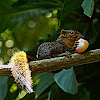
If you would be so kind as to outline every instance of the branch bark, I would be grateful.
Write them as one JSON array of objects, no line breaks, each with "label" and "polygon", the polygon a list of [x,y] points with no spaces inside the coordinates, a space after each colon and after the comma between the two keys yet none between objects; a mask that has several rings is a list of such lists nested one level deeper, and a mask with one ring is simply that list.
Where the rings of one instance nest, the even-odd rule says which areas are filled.
[{"label": "branch bark", "polygon": [[[92,50],[85,52],[81,54],[76,53],[71,55],[73,56],[69,58],[65,57],[59,57],[48,59],[33,61],[29,62],[30,68],[32,72],[32,74],[38,74],[44,72],[50,72],[58,70],[65,68],[69,68],[73,66],[76,66],[86,64],[92,63],[100,61],[100,49],[95,49],[97,50]],[[10,76],[11,74],[10,68],[8,68],[4,65],[2,65],[6,67],[4,69],[4,67],[0,67],[0,76]]]}]

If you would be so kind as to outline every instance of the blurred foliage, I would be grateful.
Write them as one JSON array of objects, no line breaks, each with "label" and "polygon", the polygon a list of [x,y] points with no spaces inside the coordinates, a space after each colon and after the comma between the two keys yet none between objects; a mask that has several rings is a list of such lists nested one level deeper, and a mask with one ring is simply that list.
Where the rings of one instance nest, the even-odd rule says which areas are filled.
[{"label": "blurred foliage", "polygon": [[[13,53],[19,50],[23,50],[27,52],[27,54],[33,57],[35,57],[37,48],[42,42],[49,41],[54,41],[59,36],[61,29],[73,29],[77,30],[82,33],[89,42],[90,44],[88,50],[95,49],[99,49],[100,47],[100,0],[1,0],[0,3],[0,64],[5,64],[9,62],[9,60]],[[0,77],[0,100],[28,100],[26,99],[33,100],[67,100],[65,99],[72,100],[98,100],[100,97],[99,93],[100,89],[100,85],[99,87],[100,81],[100,69],[99,65],[100,66],[99,62],[97,63],[96,63],[74,67],[75,73],[71,70],[62,71],[58,73],[54,74],[48,73],[42,73],[38,75],[33,75],[33,88],[35,92],[35,93],[30,94],[26,94],[26,92],[18,87],[14,81],[13,77]],[[76,84],[73,83],[76,82],[76,78],[77,78],[78,84],[78,93],[74,95],[76,85]],[[73,86],[74,88],[75,89],[73,92]]]},{"label": "blurred foliage", "polygon": [[6,95],[7,91],[7,83],[8,77],[0,77],[0,100],[3,100]]}]

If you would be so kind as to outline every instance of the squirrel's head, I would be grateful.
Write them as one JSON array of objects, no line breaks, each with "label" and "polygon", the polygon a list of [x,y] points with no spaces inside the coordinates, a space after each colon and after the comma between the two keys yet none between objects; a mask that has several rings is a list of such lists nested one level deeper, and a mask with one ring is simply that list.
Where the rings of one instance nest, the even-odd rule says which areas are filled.
[{"label": "squirrel's head", "polygon": [[62,29],[61,31],[60,38],[65,38],[75,41],[79,40],[80,38],[84,38],[84,35],[83,37],[81,33],[77,31],[72,29],[66,30]]}]

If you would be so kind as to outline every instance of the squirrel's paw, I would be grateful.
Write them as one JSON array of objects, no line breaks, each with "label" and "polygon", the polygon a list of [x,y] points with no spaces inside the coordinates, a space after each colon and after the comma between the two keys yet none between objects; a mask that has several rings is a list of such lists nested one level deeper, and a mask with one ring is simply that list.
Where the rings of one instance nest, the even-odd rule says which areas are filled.
[{"label": "squirrel's paw", "polygon": [[75,43],[74,48],[78,47],[76,46],[79,45],[79,41],[75,41]]},{"label": "squirrel's paw", "polygon": [[71,58],[72,56],[70,52],[66,51],[65,53],[58,54],[57,57],[61,57],[66,56],[67,58]]}]

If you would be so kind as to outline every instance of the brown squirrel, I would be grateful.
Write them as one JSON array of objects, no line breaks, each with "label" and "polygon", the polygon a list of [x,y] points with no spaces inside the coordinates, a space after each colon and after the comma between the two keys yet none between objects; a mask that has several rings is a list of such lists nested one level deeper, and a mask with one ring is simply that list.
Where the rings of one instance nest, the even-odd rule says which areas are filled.
[{"label": "brown squirrel", "polygon": [[41,44],[38,48],[36,57],[38,58],[36,59],[43,59],[55,57],[60,56],[62,56],[66,54],[66,57],[68,55],[76,52],[75,48],[77,44],[77,41],[76,43],[74,42],[80,39],[80,38],[84,38],[81,33],[77,31],[72,29],[68,30],[66,30],[62,29],[60,35],[57,39],[56,41],[50,42],[45,42]]}]

